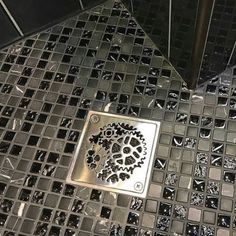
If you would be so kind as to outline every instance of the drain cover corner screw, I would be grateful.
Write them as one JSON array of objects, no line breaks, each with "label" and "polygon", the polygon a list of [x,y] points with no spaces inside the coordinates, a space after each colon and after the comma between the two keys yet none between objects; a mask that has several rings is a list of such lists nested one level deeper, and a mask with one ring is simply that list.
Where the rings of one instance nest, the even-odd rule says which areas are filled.
[{"label": "drain cover corner screw", "polygon": [[90,121],[93,123],[98,123],[100,119],[98,115],[93,114],[90,118]]},{"label": "drain cover corner screw", "polygon": [[136,182],[134,186],[134,189],[137,191],[142,191],[143,189],[143,184],[140,182]]}]

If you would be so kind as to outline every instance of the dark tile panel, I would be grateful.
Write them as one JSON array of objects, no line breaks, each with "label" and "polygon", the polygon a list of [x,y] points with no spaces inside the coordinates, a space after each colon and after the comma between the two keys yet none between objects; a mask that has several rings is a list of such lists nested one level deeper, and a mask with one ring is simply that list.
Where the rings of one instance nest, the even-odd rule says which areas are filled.
[{"label": "dark tile panel", "polygon": [[215,5],[214,9],[210,28],[205,52],[203,59],[203,62],[201,70],[201,80],[199,80],[200,83],[205,81],[215,76],[226,68],[234,43],[236,39],[236,1],[232,0],[222,0],[220,1],[215,1]]},{"label": "dark tile panel", "polygon": [[47,1],[37,0],[24,0],[20,1],[16,0],[4,0],[4,2],[14,18],[19,25],[24,34],[28,34],[39,31],[39,29],[56,22],[63,18],[76,12],[81,9],[80,4],[78,0],[51,0]]},{"label": "dark tile panel", "polygon": [[83,5],[84,9],[88,9],[97,5],[103,2],[105,2],[105,0],[81,0]]},{"label": "dark tile panel", "polygon": [[[172,1],[172,17],[171,34],[170,55],[170,59],[171,63],[175,66],[177,70],[184,78],[188,77],[191,60],[192,51],[194,39],[195,24],[198,0],[189,1],[183,0],[178,1]],[[163,54],[168,58],[168,45],[169,11],[169,1],[163,0],[133,0],[133,6],[134,16],[154,42],[160,49]],[[131,0],[122,0],[131,12],[132,8]]]},{"label": "dark tile panel", "polygon": [[19,35],[17,31],[12,24],[8,17],[5,13],[4,9],[0,6],[0,48],[1,48],[5,46],[10,42],[14,41],[19,38]]},{"label": "dark tile panel", "polygon": [[[167,55],[168,49],[168,33],[169,11],[169,1],[165,0],[133,0],[133,4],[134,16],[138,23],[143,27],[145,31],[152,39],[157,45],[161,51],[164,55]],[[129,0],[125,0],[122,2],[124,2],[127,8],[131,11],[132,11],[131,6],[131,1]]]},{"label": "dark tile panel", "polygon": [[187,77],[188,71],[191,65],[192,47],[193,49],[195,27],[196,17],[198,4],[198,0],[187,1],[185,0],[172,1],[172,14],[171,37],[171,47],[170,60],[180,74],[185,78]]},{"label": "dark tile panel", "polygon": [[[197,82],[200,84],[225,70],[227,64],[236,38],[236,1],[232,0],[220,0],[215,2],[212,19],[206,45],[205,52],[203,56],[202,65],[200,69],[200,78]],[[171,40],[171,51],[170,60],[171,62],[184,79],[188,79],[193,65],[191,65],[194,40],[196,36],[195,27],[198,1],[176,0],[178,1],[172,1],[172,17]],[[168,32],[168,7],[169,1],[157,0],[133,0],[133,4],[134,16],[161,51],[167,58]],[[127,8],[132,11],[131,0],[123,0]],[[235,64],[235,55],[234,54],[230,64]]]}]

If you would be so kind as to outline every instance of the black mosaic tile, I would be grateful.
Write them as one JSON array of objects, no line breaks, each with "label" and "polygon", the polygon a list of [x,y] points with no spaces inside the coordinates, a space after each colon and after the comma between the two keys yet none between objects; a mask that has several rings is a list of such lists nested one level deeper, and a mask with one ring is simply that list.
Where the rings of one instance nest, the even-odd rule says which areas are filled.
[{"label": "black mosaic tile", "polygon": [[211,155],[211,165],[214,166],[222,166],[222,156],[216,155]]},{"label": "black mosaic tile", "polygon": [[129,212],[129,214],[127,220],[128,225],[129,224],[138,225],[139,223],[139,214],[134,212]]},{"label": "black mosaic tile", "polygon": [[187,223],[186,228],[186,235],[191,236],[195,236],[199,235],[200,229],[199,225],[191,223]]},{"label": "black mosaic tile", "polygon": [[10,200],[5,199],[1,201],[0,207],[1,211],[6,213],[10,212],[13,206],[13,204],[14,202]]},{"label": "black mosaic tile", "polygon": [[218,203],[219,201],[217,197],[210,196],[206,196],[205,205],[205,206],[209,208],[216,209],[218,208]]},{"label": "black mosaic tile", "polygon": [[175,189],[170,187],[165,187],[163,191],[163,198],[170,200],[173,200],[175,196]]},{"label": "black mosaic tile", "polygon": [[167,203],[160,203],[159,210],[159,214],[162,215],[166,216],[170,216],[172,212],[172,205]]},{"label": "black mosaic tile", "polygon": [[0,214],[0,226],[4,226],[7,220],[7,215],[5,214]]},{"label": "black mosaic tile", "polygon": [[218,214],[218,216],[217,225],[222,227],[229,228],[231,224],[231,220],[230,216],[221,214]]},{"label": "black mosaic tile", "polygon": [[130,226],[126,226],[125,229],[124,233],[126,234],[124,235],[131,236],[137,236],[138,234],[138,228]]},{"label": "black mosaic tile", "polygon": [[29,201],[30,197],[31,197],[32,191],[27,189],[22,189],[19,195],[19,200],[25,201]]},{"label": "black mosaic tile", "polygon": [[200,179],[194,179],[193,184],[193,189],[197,191],[204,192],[205,188],[205,181]]},{"label": "black mosaic tile", "polygon": [[95,190],[93,189],[90,196],[90,199],[94,201],[100,201],[102,192],[97,190]]},{"label": "black mosaic tile", "polygon": [[224,181],[230,183],[234,183],[235,181],[235,173],[226,171],[224,173]]},{"label": "black mosaic tile", "polygon": [[40,218],[40,220],[44,221],[49,222],[52,217],[53,211],[50,209],[46,209],[45,207],[42,211]]}]

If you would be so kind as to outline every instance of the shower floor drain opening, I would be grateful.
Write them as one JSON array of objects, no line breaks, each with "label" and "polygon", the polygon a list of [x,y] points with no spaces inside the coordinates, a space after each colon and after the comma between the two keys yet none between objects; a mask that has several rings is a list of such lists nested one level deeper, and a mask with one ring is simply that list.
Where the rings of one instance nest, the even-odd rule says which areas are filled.
[{"label": "shower floor drain opening", "polygon": [[67,179],[68,182],[93,188],[121,193],[142,197],[146,197],[150,177],[152,169],[152,165],[155,153],[160,126],[160,122],[106,113],[90,111],[88,115],[69,172]]}]

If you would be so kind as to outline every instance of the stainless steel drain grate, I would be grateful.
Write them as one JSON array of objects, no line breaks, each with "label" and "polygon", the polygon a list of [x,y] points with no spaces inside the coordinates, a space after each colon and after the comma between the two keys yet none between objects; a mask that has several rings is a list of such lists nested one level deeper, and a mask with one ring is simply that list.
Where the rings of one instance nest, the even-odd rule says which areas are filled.
[{"label": "stainless steel drain grate", "polygon": [[105,190],[128,194],[136,196],[145,197],[147,192],[157,140],[159,130],[160,122],[158,122],[111,114],[98,112],[90,111],[87,118],[76,152],[75,156],[73,161],[67,178],[68,182],[95,188]]}]

